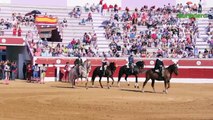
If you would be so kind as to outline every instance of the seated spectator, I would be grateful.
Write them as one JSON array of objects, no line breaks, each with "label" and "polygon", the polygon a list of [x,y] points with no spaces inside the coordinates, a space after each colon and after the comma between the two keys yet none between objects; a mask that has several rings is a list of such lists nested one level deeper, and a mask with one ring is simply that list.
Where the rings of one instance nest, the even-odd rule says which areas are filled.
[{"label": "seated spectator", "polygon": [[88,17],[86,21],[91,22],[93,21],[92,14],[90,11],[88,14]]},{"label": "seated spectator", "polygon": [[80,23],[79,21],[79,25],[86,25],[86,20],[83,18],[81,21]]},{"label": "seated spectator", "polygon": [[69,13],[68,13],[70,16],[71,19],[74,15],[75,17],[76,12],[76,8],[72,8],[74,9]]},{"label": "seated spectator", "polygon": [[118,13],[115,13],[114,16],[114,21],[115,19],[118,23],[119,21],[119,17]]},{"label": "seated spectator", "polygon": [[67,20],[68,19],[64,18],[62,23],[62,27],[67,27]]},{"label": "seated spectator", "polygon": [[81,14],[81,12],[80,8],[77,8],[75,16],[75,18],[80,18]]},{"label": "seated spectator", "polygon": [[90,8],[91,12],[95,12],[96,8],[95,4],[93,3]]},{"label": "seated spectator", "polygon": [[90,3],[86,3],[85,8],[84,6],[85,12],[89,12],[90,9],[89,4]]},{"label": "seated spectator", "polygon": [[6,26],[2,25],[0,25],[0,36],[4,36],[4,33]]}]

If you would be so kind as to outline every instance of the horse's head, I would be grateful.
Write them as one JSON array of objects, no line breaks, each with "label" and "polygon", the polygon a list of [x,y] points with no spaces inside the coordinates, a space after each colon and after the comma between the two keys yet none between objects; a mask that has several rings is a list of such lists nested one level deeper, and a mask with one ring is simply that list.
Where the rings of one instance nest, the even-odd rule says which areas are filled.
[{"label": "horse's head", "polygon": [[115,62],[110,62],[109,66],[110,70],[115,71],[116,70],[116,66]]},{"label": "horse's head", "polygon": [[178,74],[178,68],[177,64],[173,64],[171,65],[167,68],[171,70],[171,72],[174,72],[177,76]]},{"label": "horse's head", "polygon": [[137,63],[136,61],[136,65],[139,69],[143,69],[144,67],[144,61],[138,61]]}]

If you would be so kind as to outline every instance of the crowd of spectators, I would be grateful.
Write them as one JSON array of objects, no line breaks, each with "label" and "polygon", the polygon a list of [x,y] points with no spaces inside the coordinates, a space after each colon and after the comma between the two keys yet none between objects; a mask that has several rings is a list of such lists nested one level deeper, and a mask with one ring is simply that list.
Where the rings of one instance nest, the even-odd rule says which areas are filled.
[{"label": "crowd of spectators", "polygon": [[[178,4],[175,6],[168,4],[161,8],[158,8],[154,6],[148,7],[149,6],[144,6],[139,9],[130,10],[127,6],[125,10],[120,16],[119,10],[121,9],[116,5],[107,5],[105,2],[103,5],[103,0],[99,0],[101,1],[97,5],[93,4],[90,6],[88,2],[84,8],[76,7],[69,13],[70,17],[80,18],[83,11],[85,11],[88,13],[88,17],[81,20],[80,25],[84,25],[88,22],[93,22],[92,13],[94,12],[98,12],[105,16],[108,11],[111,14],[110,19],[103,22],[105,25],[105,37],[112,42],[109,45],[110,51],[108,51],[101,53],[98,52],[97,43],[97,35],[90,33],[86,33],[82,35],[82,39],[78,39],[74,38],[68,44],[58,43],[57,45],[49,43],[45,40],[41,40],[34,42],[33,38],[34,34],[30,31],[27,32],[26,39],[31,40],[30,45],[35,56],[48,56],[69,57],[81,55],[82,56],[89,57],[102,56],[106,55],[112,57],[128,56],[132,53],[139,57],[144,57],[149,58],[158,56],[159,54],[166,58],[211,58],[212,56],[213,37],[212,36],[212,27],[211,22],[206,28],[206,33],[208,36],[207,41],[210,45],[210,49],[205,49],[204,52],[200,51],[195,47],[196,41],[199,37],[199,33],[198,29],[197,20],[194,18],[182,20],[176,17],[176,13],[184,13],[182,14],[190,13],[198,13],[202,12],[202,8],[201,3],[195,4],[185,4],[187,5]],[[19,13],[17,14],[13,13],[12,18],[13,22],[8,22],[9,18],[5,21],[2,19],[0,25],[4,25],[8,29],[13,28],[13,35],[16,35],[16,31],[20,37],[22,29],[19,26],[20,24],[29,25],[34,21],[34,16],[26,16],[22,17]],[[62,27],[67,27],[67,20],[65,17],[61,23]],[[159,48],[153,52],[149,49],[154,49]]]},{"label": "crowd of spectators", "polygon": [[[204,52],[199,51],[195,46],[196,41],[199,37],[199,34],[197,22],[195,18],[185,19],[184,21],[176,17],[176,13],[183,13],[200,12],[198,8],[195,9],[196,4],[192,5],[188,4],[184,6],[181,4],[177,4],[177,6],[172,6],[169,4],[161,8],[157,8],[153,6],[149,8],[146,6],[142,7],[139,11],[137,8],[133,11],[131,11],[127,7],[120,17],[117,12],[112,13],[110,19],[105,21],[106,26],[105,27],[105,35],[107,39],[112,41],[109,46],[111,50],[108,55],[113,57],[126,56],[130,55],[132,53],[139,57],[144,57],[149,58],[158,56],[159,54],[166,58],[212,58],[212,47],[208,51],[206,48]],[[210,25],[207,28],[207,34],[211,34],[212,39],[212,33],[209,31]],[[158,50],[154,52],[148,52],[154,48],[158,48]],[[210,44],[212,43],[211,39],[209,42]],[[140,30],[137,29],[140,28]]]}]

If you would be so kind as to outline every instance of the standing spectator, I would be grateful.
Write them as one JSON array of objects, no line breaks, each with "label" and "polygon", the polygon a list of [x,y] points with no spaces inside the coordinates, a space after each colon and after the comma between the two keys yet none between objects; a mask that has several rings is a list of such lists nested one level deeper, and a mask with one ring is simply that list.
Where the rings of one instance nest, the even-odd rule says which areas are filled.
[{"label": "standing spectator", "polygon": [[17,29],[15,25],[13,28],[13,36],[16,36]]},{"label": "standing spectator", "polygon": [[38,64],[35,64],[33,67],[33,80],[36,80],[38,83],[39,79],[39,68]]},{"label": "standing spectator", "polygon": [[44,80],[46,75],[46,71],[47,69],[45,65],[44,63],[40,70],[41,74],[40,72],[41,76],[40,74],[40,84],[44,84]]},{"label": "standing spectator", "polygon": [[7,60],[4,65],[5,77],[5,84],[8,85],[9,83],[10,73],[10,69],[9,62]]},{"label": "standing spectator", "polygon": [[202,13],[202,3],[201,2],[203,1],[199,0],[201,1],[198,3],[198,13]]},{"label": "standing spectator", "polygon": [[91,22],[93,21],[92,14],[90,11],[88,14],[88,17],[86,21]]},{"label": "standing spectator", "polygon": [[27,67],[25,61],[23,64],[22,70],[24,79],[23,77],[23,79],[26,80],[26,75]]},{"label": "standing spectator", "polygon": [[17,76],[17,67],[16,62],[13,62],[11,66],[11,74],[12,72],[11,76],[11,80],[15,80]]},{"label": "standing spectator", "polygon": [[99,4],[102,5],[103,4],[103,0],[100,0]]},{"label": "standing spectator", "polygon": [[69,62],[66,62],[66,64],[64,68],[64,81],[67,82],[68,82],[69,69],[69,65],[70,67]]},{"label": "standing spectator", "polygon": [[18,36],[21,36],[22,31],[20,26],[18,29]]},{"label": "standing spectator", "polygon": [[31,81],[32,71],[32,67],[30,63],[29,62],[26,69],[27,73],[27,78],[26,78],[29,83]]},{"label": "standing spectator", "polygon": [[107,12],[108,8],[108,7],[106,3],[102,6],[102,15],[105,16]]},{"label": "standing spectator", "polygon": [[33,32],[30,30],[29,30],[26,35],[26,40],[30,41],[33,40]]},{"label": "standing spectator", "polygon": [[5,74],[4,67],[4,63],[5,62],[1,61],[0,70],[1,68],[1,80],[4,80]]}]

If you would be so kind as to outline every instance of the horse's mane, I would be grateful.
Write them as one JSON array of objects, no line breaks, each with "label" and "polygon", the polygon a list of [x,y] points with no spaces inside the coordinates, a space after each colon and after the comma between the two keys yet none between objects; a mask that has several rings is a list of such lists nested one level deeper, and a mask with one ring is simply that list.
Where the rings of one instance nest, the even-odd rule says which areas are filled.
[{"label": "horse's mane", "polygon": [[136,62],[136,65],[139,67],[144,68],[144,61],[140,61]]},{"label": "horse's mane", "polygon": [[170,72],[174,72],[175,69],[177,69],[177,64],[173,64],[167,67],[167,68]]},{"label": "horse's mane", "polygon": [[115,70],[116,69],[115,62],[110,62],[110,65],[108,66],[110,69],[111,70]]}]

